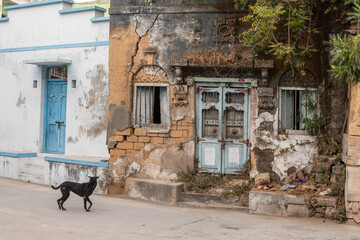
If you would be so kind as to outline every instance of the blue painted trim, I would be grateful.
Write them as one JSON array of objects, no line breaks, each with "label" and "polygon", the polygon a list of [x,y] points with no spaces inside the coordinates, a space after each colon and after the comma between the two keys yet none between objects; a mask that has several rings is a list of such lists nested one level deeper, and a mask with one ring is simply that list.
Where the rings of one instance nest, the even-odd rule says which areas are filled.
[{"label": "blue painted trim", "polygon": [[9,17],[2,17],[4,18],[0,18],[0,22],[5,22],[9,21]]},{"label": "blue painted trim", "polygon": [[33,157],[37,157],[37,153],[22,153],[6,152],[0,152],[0,156],[13,157],[18,158]]},{"label": "blue painted trim", "polygon": [[50,0],[46,1],[40,2],[35,2],[24,4],[8,6],[4,7],[5,10],[10,10],[23,8],[34,7],[45,5],[57,3],[63,3],[61,2],[72,4],[74,4],[74,1],[70,0]]},{"label": "blue painted trim", "polygon": [[74,8],[61,10],[57,11],[61,14],[65,14],[81,12],[87,11],[96,10],[104,12],[108,11],[107,10],[103,8],[96,6],[90,6],[88,7]]},{"label": "blue painted trim", "polygon": [[85,47],[100,46],[104,46],[109,45],[109,41],[101,41],[97,42],[80,43],[64,44],[54,45],[42,46],[28,47],[16,48],[0,49],[0,53],[16,52],[27,51],[45,50],[52,49],[72,48],[79,47]]},{"label": "blue painted trim", "polygon": [[99,22],[110,21],[110,17],[99,17],[97,18],[91,18],[90,21],[93,22]]},{"label": "blue painted trim", "polygon": [[81,160],[69,159],[62,158],[52,157],[45,156],[44,158],[46,162],[47,161],[55,162],[66,163],[75,164],[88,166],[103,167],[108,167],[108,163],[106,162],[94,162]]}]

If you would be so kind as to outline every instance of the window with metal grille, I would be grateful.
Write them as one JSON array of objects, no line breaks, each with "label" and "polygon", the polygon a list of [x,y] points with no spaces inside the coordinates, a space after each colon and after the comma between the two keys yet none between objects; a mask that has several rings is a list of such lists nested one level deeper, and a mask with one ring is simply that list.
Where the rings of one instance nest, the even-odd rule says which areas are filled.
[{"label": "window with metal grille", "polygon": [[314,117],[316,106],[316,89],[294,88],[280,88],[280,128],[283,130],[304,130],[305,128],[306,119]]},{"label": "window with metal grille", "polygon": [[135,84],[135,95],[134,118],[135,126],[154,127],[167,127],[169,124],[169,104],[168,89],[167,85],[153,85]]}]

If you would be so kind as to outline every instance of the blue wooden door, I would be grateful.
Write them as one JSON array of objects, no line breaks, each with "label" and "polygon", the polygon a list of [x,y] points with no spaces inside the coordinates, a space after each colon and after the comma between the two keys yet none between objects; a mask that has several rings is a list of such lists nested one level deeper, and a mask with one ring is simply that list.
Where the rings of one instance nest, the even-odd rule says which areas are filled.
[{"label": "blue wooden door", "polygon": [[203,87],[198,87],[197,94],[196,115],[197,113],[197,149],[199,160],[199,171],[204,172],[234,174],[239,173],[243,165],[248,159],[248,126],[249,100],[247,88],[238,88],[216,87],[211,88]]},{"label": "blue wooden door", "polygon": [[248,98],[248,93],[247,89],[241,88],[223,88],[223,126],[222,139],[223,147],[222,151],[223,157],[222,165],[223,173],[230,174],[238,173],[248,158],[248,147],[249,143],[248,136],[248,105],[249,107]]},{"label": "blue wooden door", "polygon": [[67,82],[62,79],[52,79],[47,82],[47,90],[45,108],[45,145],[44,143],[45,149],[43,151],[53,153],[65,153],[65,141],[66,119],[66,109],[67,87]]}]

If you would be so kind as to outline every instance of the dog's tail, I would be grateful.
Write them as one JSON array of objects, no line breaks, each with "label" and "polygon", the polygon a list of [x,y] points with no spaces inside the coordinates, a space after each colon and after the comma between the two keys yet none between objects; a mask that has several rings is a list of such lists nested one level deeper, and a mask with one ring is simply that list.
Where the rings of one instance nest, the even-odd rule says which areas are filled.
[{"label": "dog's tail", "polygon": [[55,190],[59,189],[61,186],[60,184],[58,187],[54,187],[52,184],[51,187]]}]

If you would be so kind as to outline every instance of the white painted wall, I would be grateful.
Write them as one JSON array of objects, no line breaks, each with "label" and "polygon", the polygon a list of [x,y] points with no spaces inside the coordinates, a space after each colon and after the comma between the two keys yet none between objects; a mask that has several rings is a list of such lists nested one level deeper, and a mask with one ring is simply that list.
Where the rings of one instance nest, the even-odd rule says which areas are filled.
[{"label": "white painted wall", "polygon": [[[83,12],[67,14],[59,14],[58,11],[64,8],[70,8],[71,4],[61,2],[48,5],[9,10],[9,22],[0,22],[0,144],[0,150],[5,151],[15,151],[42,152],[43,138],[43,123],[45,75],[45,67],[22,63],[26,60],[53,58],[64,58],[72,61],[68,68],[67,113],[66,139],[65,154],[91,156],[108,157],[106,142],[107,98],[108,94],[108,45],[93,47],[83,47],[2,53],[2,49],[45,46],[75,43],[84,43],[102,41],[108,41],[109,31],[109,21],[93,23],[89,20],[96,15],[94,10]],[[77,80],[77,88],[71,88],[71,80]],[[38,87],[33,89],[33,80],[38,80]]]}]

